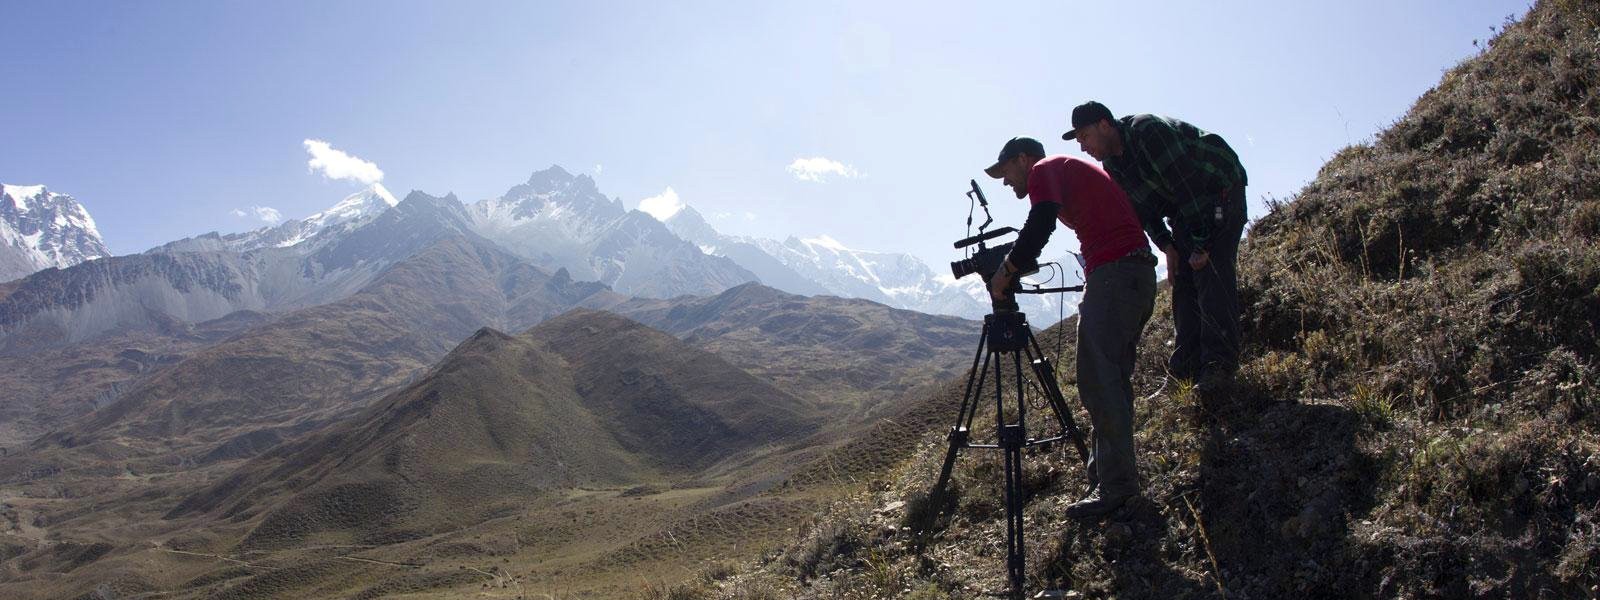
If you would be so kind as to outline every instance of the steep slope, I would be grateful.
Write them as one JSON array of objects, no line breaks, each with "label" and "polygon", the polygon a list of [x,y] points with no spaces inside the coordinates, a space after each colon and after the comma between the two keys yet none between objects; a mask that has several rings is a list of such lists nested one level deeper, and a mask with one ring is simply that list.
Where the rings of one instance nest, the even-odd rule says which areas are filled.
[{"label": "steep slope", "polygon": [[65,268],[90,260],[110,256],[93,219],[82,205],[69,195],[51,192],[44,186],[23,186],[0,184],[0,281],[14,280],[46,268]]},{"label": "steep slope", "polygon": [[[1171,317],[1161,308],[1143,339],[1137,378],[1137,449],[1144,496],[1098,522],[1065,520],[1060,509],[1083,492],[1082,468],[1065,455],[1031,457],[1026,472],[1029,595],[1044,587],[1070,590],[1082,597],[1486,597],[1583,598],[1600,591],[1600,414],[1596,410],[1596,322],[1600,322],[1600,11],[1593,4],[1545,1],[1494,39],[1484,52],[1455,68],[1377,141],[1341,151],[1298,196],[1260,219],[1240,256],[1247,346],[1238,384],[1223,394],[1202,395],[1158,375]],[[927,511],[920,496],[942,457],[938,428],[913,460],[879,471],[894,480],[886,489],[862,490],[790,545],[782,559],[728,581],[726,589],[761,589],[799,598],[894,595],[909,589],[926,597],[964,597],[1001,586],[1005,569],[992,551],[1004,531],[992,458],[967,456],[958,469],[955,517],[936,525],[927,553],[916,557],[905,534],[906,514]],[[673,597],[708,597],[708,586],[685,584]]]},{"label": "steep slope", "polygon": [[573,175],[555,165],[533,174],[527,182],[510,188],[502,197],[476,202],[468,209],[475,231],[538,265],[553,269],[564,268],[580,279],[599,280],[621,293],[638,296],[669,297],[686,294],[714,294],[757,277],[726,258],[706,255],[693,244],[680,239],[658,221],[643,212],[625,210],[619,201],[606,198],[587,175]]},{"label": "steep slope", "polygon": [[114,332],[126,330],[164,331],[176,324],[206,321],[240,310],[263,310],[268,304],[258,283],[262,280],[261,264],[230,253],[190,253],[179,255],[138,255],[114,257],[80,264],[70,268],[45,270],[23,279],[0,302],[0,354],[23,354],[83,341]]}]

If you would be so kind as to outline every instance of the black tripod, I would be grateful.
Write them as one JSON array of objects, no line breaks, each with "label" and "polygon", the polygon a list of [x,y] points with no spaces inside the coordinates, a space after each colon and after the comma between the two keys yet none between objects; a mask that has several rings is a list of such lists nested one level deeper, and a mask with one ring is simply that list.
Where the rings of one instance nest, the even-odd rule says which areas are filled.
[{"label": "black tripod", "polygon": [[[999,449],[1003,451],[1005,479],[1004,499],[1007,522],[1007,570],[1010,587],[1007,596],[1022,599],[1024,592],[1024,556],[1022,477],[1022,452],[1025,448],[1046,447],[1067,438],[1073,443],[1081,459],[1087,464],[1088,452],[1081,434],[1059,389],[1053,367],[1033,335],[1023,312],[997,310],[986,317],[959,414],[948,435],[949,445],[937,482],[928,497],[933,510],[940,511],[944,505],[946,490],[957,455],[964,448]],[[1035,385],[1035,394],[1042,393],[1060,429],[1054,436],[1028,439],[1026,424],[1028,382],[1023,369],[1024,362],[1028,363]],[[993,367],[996,437],[993,444],[975,444],[970,441],[971,426],[988,379],[991,363]],[[1008,421],[1003,381],[1008,356],[1015,383],[1014,421]],[[1090,489],[1094,487],[1094,474],[1090,472]],[[937,520],[937,512],[930,520]]]}]

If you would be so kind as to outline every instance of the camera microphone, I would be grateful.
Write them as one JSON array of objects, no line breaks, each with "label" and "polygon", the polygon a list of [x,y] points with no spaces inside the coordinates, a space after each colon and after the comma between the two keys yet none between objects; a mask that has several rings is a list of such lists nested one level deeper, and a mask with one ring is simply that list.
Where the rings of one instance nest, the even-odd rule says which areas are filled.
[{"label": "camera microphone", "polygon": [[992,231],[959,240],[954,243],[954,248],[958,249],[966,247],[976,243],[1018,231],[1014,228],[1008,226]]}]

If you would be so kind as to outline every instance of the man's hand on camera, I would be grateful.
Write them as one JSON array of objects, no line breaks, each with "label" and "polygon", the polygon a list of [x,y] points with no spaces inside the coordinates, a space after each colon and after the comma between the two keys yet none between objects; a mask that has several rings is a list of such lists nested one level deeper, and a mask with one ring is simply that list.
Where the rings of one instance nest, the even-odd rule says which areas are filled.
[{"label": "man's hand on camera", "polygon": [[993,301],[998,302],[1006,299],[1010,297],[1009,289],[1017,269],[1008,260],[1003,263],[989,283],[989,290]]},{"label": "man's hand on camera", "polygon": [[1188,263],[1191,269],[1197,271],[1205,268],[1209,263],[1209,258],[1208,253],[1204,250],[1198,250],[1189,254]]}]

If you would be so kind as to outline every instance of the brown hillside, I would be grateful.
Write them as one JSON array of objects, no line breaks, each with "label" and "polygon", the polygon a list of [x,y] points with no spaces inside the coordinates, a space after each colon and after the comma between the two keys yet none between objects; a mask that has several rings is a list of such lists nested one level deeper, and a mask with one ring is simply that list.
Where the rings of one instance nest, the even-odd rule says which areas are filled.
[{"label": "brown hillside", "polygon": [[547,275],[482,241],[456,238],[443,240],[389,269],[363,291],[337,303],[299,310],[198,353],[146,381],[113,404],[97,411],[81,424],[43,438],[35,447],[42,451],[54,446],[123,445],[151,452],[169,453],[175,445],[211,446],[259,428],[330,417],[358,407],[405,381],[483,324],[528,324],[570,307],[571,298],[606,292],[601,288]]},{"label": "brown hillside", "polygon": [[[241,556],[308,557],[330,547],[381,547],[419,561],[431,556],[439,535],[560,504],[565,495],[583,490],[639,487],[657,495],[672,481],[695,485],[709,476],[704,467],[746,463],[816,431],[816,421],[805,403],[674,337],[608,313],[578,309],[513,337],[485,328],[461,344],[421,380],[376,403],[333,430],[278,447],[178,505],[166,518],[207,540],[195,548],[223,549],[231,536],[242,535],[229,551]],[[279,595],[296,595],[307,585],[333,585],[320,574],[309,573],[292,584],[254,576],[232,587],[264,585]],[[726,510],[730,516],[751,514],[739,498],[725,495],[701,508]],[[790,500],[760,502],[759,514],[797,512]],[[652,531],[645,527],[615,542],[619,549]],[[626,495],[608,502],[629,502]]]},{"label": "brown hillside", "polygon": [[746,449],[797,439],[817,431],[815,407],[737,368],[717,355],[693,347],[675,337],[611,313],[579,309],[530,328],[525,337],[539,341],[567,360],[577,392],[584,398],[586,408],[611,427],[623,447],[653,463],[680,469],[702,467]]},{"label": "brown hillside", "polygon": [[738,366],[832,410],[847,414],[868,410],[918,385],[941,381],[957,375],[970,357],[972,321],[897,309],[869,301],[826,296],[808,297],[789,294],[757,284],[745,284],[708,298],[683,297],[669,300],[637,299],[606,309],[670,333],[725,357]]},{"label": "brown hillside", "polygon": [[15,451],[42,435],[115,400],[146,378],[198,351],[272,319],[270,315],[252,311],[238,311],[222,318],[195,324],[175,323],[166,331],[130,331],[90,341],[47,349],[24,355],[0,357],[0,389],[6,390],[9,401],[0,406],[0,446]]},{"label": "brown hillside", "polygon": [[[611,426],[587,410],[564,360],[534,343],[484,328],[456,348],[427,377],[371,406],[364,414],[332,431],[280,449],[247,465],[216,487],[186,499],[168,518],[221,509],[220,517],[266,513],[242,544],[251,549],[308,546],[319,532],[356,544],[392,540],[392,535],[466,525],[515,506],[542,491],[577,485],[616,485],[640,479],[648,462],[624,450],[607,431]],[[292,498],[279,499],[278,489],[292,492]]]},{"label": "brown hillside", "polygon": [[[1377,141],[1341,151],[1298,196],[1260,217],[1240,255],[1247,345],[1239,383],[1226,393],[1203,397],[1159,375],[1172,323],[1162,307],[1146,331],[1139,365],[1136,442],[1145,495],[1101,522],[1080,523],[1062,518],[1061,508],[1082,492],[1082,468],[1061,454],[1031,460],[1027,469],[1030,594],[1044,588],[1068,589],[1081,597],[1585,598],[1600,592],[1600,415],[1596,411],[1596,325],[1600,320],[1600,11],[1593,3],[1545,1],[1496,37],[1481,55],[1461,63]],[[942,431],[934,429],[915,458],[883,472],[888,482],[864,490],[816,522],[777,559],[719,584],[687,583],[669,591],[680,599],[757,589],[782,597],[968,597],[1003,584],[997,462],[968,456],[956,474],[961,492],[954,517],[935,531],[927,554],[916,556],[901,525],[942,458]]]}]

